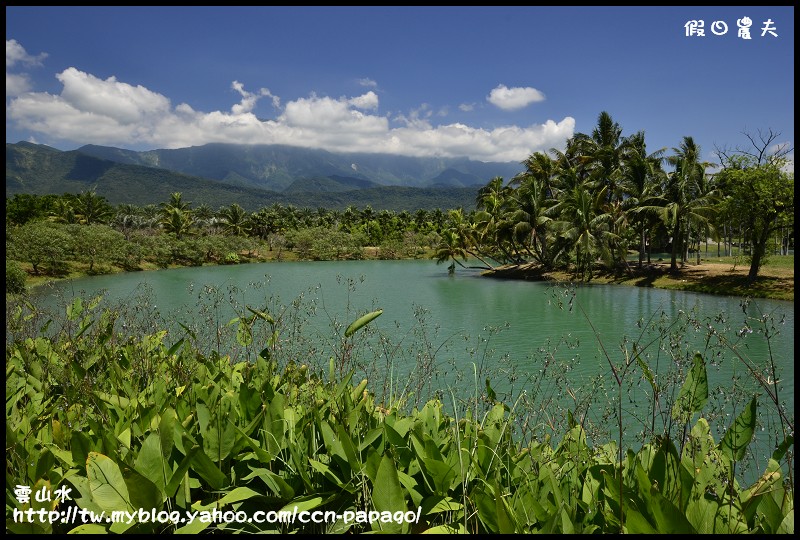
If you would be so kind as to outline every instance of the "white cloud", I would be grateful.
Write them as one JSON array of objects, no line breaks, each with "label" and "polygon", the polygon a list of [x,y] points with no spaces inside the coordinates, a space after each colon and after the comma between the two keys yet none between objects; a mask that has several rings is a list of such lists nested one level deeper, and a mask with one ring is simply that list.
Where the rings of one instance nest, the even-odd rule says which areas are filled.
[{"label": "white cloud", "polygon": [[463,103],[465,104],[460,104],[458,108],[463,112],[470,112],[474,110],[475,108],[475,104],[473,103]]},{"label": "white cloud", "polygon": [[[379,97],[371,90],[361,95],[336,99],[314,94],[286,102],[281,108],[281,99],[263,87],[257,92],[248,92],[242,83],[234,81],[231,87],[242,99],[228,110],[198,111],[185,102],[173,106],[167,97],[143,87],[120,82],[114,76],[103,80],[72,67],[56,76],[63,86],[61,93],[26,92],[12,99],[7,107],[7,118],[19,128],[48,138],[82,144],[92,143],[125,147],[178,148],[216,142],[255,144],[282,144],[346,152],[383,152],[414,156],[467,157],[484,161],[522,161],[533,152],[561,146],[574,133],[575,121],[570,117],[527,127],[507,126],[489,130],[461,124],[434,125],[431,120],[439,115],[427,103],[405,114],[388,115],[379,113]],[[257,100],[269,96],[278,112],[272,119],[259,118],[253,113]]]},{"label": "white cloud", "polygon": [[348,101],[351,105],[359,109],[366,110],[374,110],[378,108],[378,96],[374,92],[370,91],[363,95],[353,98]]},{"label": "white cloud", "polygon": [[238,104],[233,105],[231,109],[233,114],[241,114],[251,112],[260,97],[271,97],[272,99],[273,106],[277,108],[280,106],[280,100],[278,96],[273,96],[269,90],[265,88],[261,88],[258,93],[253,93],[245,91],[242,83],[235,81],[230,86],[242,96],[242,101]]},{"label": "white cloud", "polygon": [[377,82],[371,79],[367,78],[363,78],[358,80],[359,85],[366,87],[378,88],[377,87]]},{"label": "white cloud", "polygon": [[22,63],[28,65],[41,65],[42,60],[47,57],[47,53],[42,53],[36,56],[33,56],[27,53],[23,46],[13,39],[9,40],[6,40],[6,67],[8,68],[13,66],[18,63]]},{"label": "white cloud", "polygon": [[26,74],[14,74],[6,72],[6,96],[16,96],[29,91],[31,86],[29,78]]},{"label": "white cloud", "polygon": [[544,94],[535,88],[527,87],[519,87],[509,88],[501,84],[492,90],[490,95],[485,99],[502,110],[516,110],[527,106],[532,103],[545,100]]},{"label": "white cloud", "polygon": [[24,73],[12,73],[8,70],[18,64],[23,64],[27,66],[37,66],[41,65],[42,60],[48,56],[45,52],[35,56],[28,54],[22,45],[20,45],[15,39],[6,40],[6,96],[9,97],[20,95],[30,90],[32,86],[28,75]]},{"label": "white cloud", "polygon": [[148,117],[156,117],[167,113],[170,108],[170,101],[165,97],[142,87],[119,82],[113,76],[102,80],[71,67],[56,76],[63,85],[61,99],[82,113],[105,117],[123,124],[140,123]]}]

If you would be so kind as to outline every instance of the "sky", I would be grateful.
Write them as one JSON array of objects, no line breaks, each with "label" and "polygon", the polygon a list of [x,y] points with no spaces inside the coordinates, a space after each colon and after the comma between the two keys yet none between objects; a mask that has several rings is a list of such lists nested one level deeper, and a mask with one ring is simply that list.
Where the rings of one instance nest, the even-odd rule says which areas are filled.
[{"label": "sky", "polygon": [[[481,161],[523,161],[534,152],[565,148],[566,140],[577,132],[591,134],[601,112],[607,111],[627,136],[643,130],[649,152],[678,147],[685,136],[692,136],[707,161],[715,161],[715,149],[752,149],[745,134],[778,133],[773,143],[794,146],[794,7],[785,6],[560,7],[456,6],[136,7],[6,6],[6,143],[29,141],[68,151],[89,143],[138,150],[197,146],[212,142],[292,145],[341,152],[377,152],[410,156],[465,157]],[[687,22],[702,21],[703,35],[687,35]],[[750,39],[739,37],[739,23],[748,27]]]}]

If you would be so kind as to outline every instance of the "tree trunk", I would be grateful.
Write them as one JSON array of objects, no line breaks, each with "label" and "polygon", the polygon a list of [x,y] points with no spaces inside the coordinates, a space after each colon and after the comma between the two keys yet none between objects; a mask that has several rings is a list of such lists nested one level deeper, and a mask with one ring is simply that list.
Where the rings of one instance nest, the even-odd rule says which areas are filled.
[{"label": "tree trunk", "polygon": [[639,254],[638,267],[641,269],[643,265],[644,256],[646,247],[646,242],[645,229],[643,225],[640,234],[640,245]]},{"label": "tree trunk", "polygon": [[756,280],[766,249],[767,244],[769,240],[770,231],[768,227],[764,227],[766,228],[759,239],[753,234],[752,241],[751,262],[750,269],[748,274],[747,283],[751,284]]},{"label": "tree trunk", "polygon": [[678,250],[680,249],[680,228],[677,222],[673,228],[672,243],[671,255],[670,270],[672,272],[676,272],[678,268],[677,263]]}]

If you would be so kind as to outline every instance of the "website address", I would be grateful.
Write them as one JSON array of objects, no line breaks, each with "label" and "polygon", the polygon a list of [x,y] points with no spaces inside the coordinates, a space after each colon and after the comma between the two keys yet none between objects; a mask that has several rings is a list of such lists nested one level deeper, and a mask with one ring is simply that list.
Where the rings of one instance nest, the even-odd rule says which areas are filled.
[{"label": "website address", "polygon": [[342,521],[346,524],[357,523],[361,524],[384,523],[419,523],[421,515],[421,506],[415,511],[345,511],[340,514],[333,511],[316,511],[301,510],[296,506],[291,510],[269,511],[255,511],[251,517],[244,511],[222,511],[218,509],[199,511],[161,511],[140,509],[132,512],[127,511],[97,512],[71,507],[63,511],[41,509],[13,510],[13,519],[15,523],[27,522],[32,524],[37,518],[40,523],[123,523],[127,524],[140,523],[154,523],[180,525],[191,524],[197,520],[201,523],[216,523],[321,524]]}]

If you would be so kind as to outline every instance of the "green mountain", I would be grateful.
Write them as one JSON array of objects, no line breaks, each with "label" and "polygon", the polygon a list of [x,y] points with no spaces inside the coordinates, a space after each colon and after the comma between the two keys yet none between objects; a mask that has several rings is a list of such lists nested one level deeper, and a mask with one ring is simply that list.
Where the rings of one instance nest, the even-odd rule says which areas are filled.
[{"label": "green mountain", "polygon": [[465,208],[474,209],[477,187],[440,189],[397,186],[381,186],[368,180],[352,176],[313,176],[304,184],[303,178],[293,179],[287,185],[291,190],[280,192],[254,187],[245,181],[219,181],[172,171],[162,168],[132,163],[139,154],[119,149],[108,149],[108,155],[116,154],[119,159],[127,159],[128,163],[88,155],[79,150],[62,151],[43,145],[22,142],[6,145],[6,197],[24,193],[41,195],[48,194],[78,193],[87,190],[93,190],[113,204],[129,203],[142,206],[166,201],[173,192],[182,192],[184,200],[190,201],[193,205],[206,204],[215,209],[237,203],[248,211],[254,211],[274,203],[299,207],[343,209],[350,205],[358,207],[369,205],[375,209],[400,210]]},{"label": "green mountain", "polygon": [[510,178],[523,170],[521,163],[487,163],[461,158],[422,158],[382,154],[354,153],[333,153],[322,150],[279,145],[244,145],[215,143],[201,146],[177,149],[162,149],[138,152],[110,147],[88,145],[77,149],[84,154],[121,163],[163,168],[190,175],[203,177],[234,185],[254,187],[276,191],[283,191],[290,187],[295,191],[299,188],[294,183],[307,178],[343,177],[366,180],[382,186],[433,187],[439,185],[466,187],[484,185],[495,176]]}]

